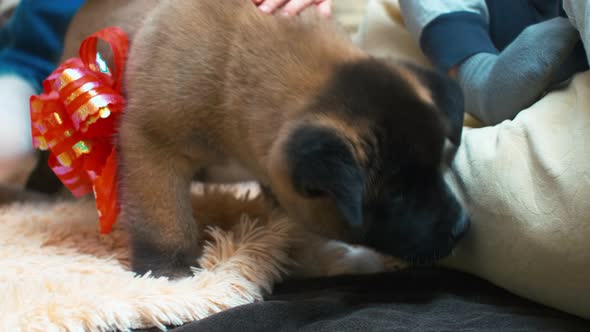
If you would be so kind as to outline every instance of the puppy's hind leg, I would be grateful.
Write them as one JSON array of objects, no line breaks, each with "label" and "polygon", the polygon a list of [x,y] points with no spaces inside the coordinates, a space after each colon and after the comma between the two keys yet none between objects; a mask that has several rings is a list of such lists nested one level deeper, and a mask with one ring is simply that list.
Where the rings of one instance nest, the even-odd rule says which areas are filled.
[{"label": "puppy's hind leg", "polygon": [[151,271],[154,276],[181,277],[191,275],[190,266],[196,266],[200,250],[198,246],[198,228],[193,218],[190,193],[191,180],[194,173],[193,161],[185,157],[171,153],[172,148],[161,148],[143,135],[135,133],[122,138],[120,144],[121,163],[120,168],[120,178],[122,217],[130,232],[131,250],[131,264],[134,272],[144,274]]}]

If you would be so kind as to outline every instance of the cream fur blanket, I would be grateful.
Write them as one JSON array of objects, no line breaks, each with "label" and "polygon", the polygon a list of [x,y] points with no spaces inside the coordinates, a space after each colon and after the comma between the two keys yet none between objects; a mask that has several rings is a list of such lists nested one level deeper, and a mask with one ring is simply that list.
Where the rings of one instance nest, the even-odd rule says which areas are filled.
[{"label": "cream fur blanket", "polygon": [[369,249],[351,247],[339,242],[325,240],[300,231],[295,225],[279,215],[269,212],[264,202],[256,197],[257,187],[242,185],[207,191],[195,186],[193,203],[199,222],[208,228],[203,255],[199,261],[201,269],[195,271],[194,277],[176,281],[135,275],[128,270],[127,237],[118,224],[110,235],[103,236],[99,234],[95,204],[88,200],[47,204],[31,203],[0,207],[0,322],[0,331],[125,331],[138,328],[176,326],[203,318],[229,308],[262,300],[264,294],[271,291],[273,285],[289,273],[301,276],[326,276],[347,273],[371,273],[401,267],[402,263],[382,257]]},{"label": "cream fur blanket", "polygon": [[232,211],[223,211],[222,215],[208,214],[209,222],[219,217],[236,223],[225,231],[215,227],[209,230],[210,238],[200,262],[203,269],[195,272],[195,277],[178,281],[134,276],[128,269],[127,238],[118,226],[109,236],[99,236],[94,202],[85,201],[50,204],[11,205],[0,209],[0,313],[0,331],[106,331],[157,326],[178,325],[205,317],[225,309],[261,300],[264,292],[270,290],[274,282],[280,279],[288,265],[287,251],[292,242],[293,233],[289,223],[283,219],[253,221],[246,216],[240,221],[240,213],[248,215],[252,201],[234,199],[229,196],[213,199],[217,203],[233,205]]},{"label": "cream fur blanket", "polygon": [[[445,262],[447,266],[473,273],[526,298],[590,319],[590,91],[590,72],[585,72],[576,76],[567,89],[551,93],[529,108],[521,112],[514,121],[506,121],[494,127],[465,130],[463,140],[448,179],[471,212],[473,224],[470,232],[457,249],[455,255]],[[370,0],[366,17],[356,41],[364,48],[377,55],[394,56],[428,66],[428,62],[404,27],[396,0]]]}]

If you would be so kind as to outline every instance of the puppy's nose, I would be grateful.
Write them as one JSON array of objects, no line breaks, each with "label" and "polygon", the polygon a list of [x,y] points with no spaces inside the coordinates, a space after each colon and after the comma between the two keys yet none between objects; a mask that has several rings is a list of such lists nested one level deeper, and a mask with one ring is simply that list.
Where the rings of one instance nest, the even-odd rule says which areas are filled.
[{"label": "puppy's nose", "polygon": [[466,234],[469,229],[471,222],[470,218],[464,213],[463,212],[451,230],[451,235],[452,239],[456,242],[460,241],[465,234]]}]

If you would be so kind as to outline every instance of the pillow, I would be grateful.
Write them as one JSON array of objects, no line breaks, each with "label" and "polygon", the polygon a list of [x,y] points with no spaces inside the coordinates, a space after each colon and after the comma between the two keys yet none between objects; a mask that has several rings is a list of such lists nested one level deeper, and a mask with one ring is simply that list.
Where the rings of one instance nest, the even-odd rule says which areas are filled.
[{"label": "pillow", "polygon": [[[576,76],[566,89],[548,94],[531,107],[522,111],[513,121],[506,121],[494,127],[465,128],[462,144],[446,179],[472,215],[472,229],[453,254],[442,265],[475,274],[521,296],[585,318],[590,318],[590,97],[590,73],[586,72]],[[354,39],[365,50],[380,56],[389,55],[428,66],[428,62],[405,29],[396,0],[370,0],[366,17]],[[470,117],[467,123],[469,127],[478,127]]]}]

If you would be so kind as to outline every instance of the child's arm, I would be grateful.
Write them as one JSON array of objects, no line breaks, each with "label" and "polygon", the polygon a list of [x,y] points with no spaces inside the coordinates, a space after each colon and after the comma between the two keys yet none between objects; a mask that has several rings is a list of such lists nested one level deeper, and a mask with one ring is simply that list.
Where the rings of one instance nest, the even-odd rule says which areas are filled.
[{"label": "child's arm", "polygon": [[308,7],[316,5],[318,10],[324,17],[331,17],[332,0],[251,0],[263,11],[267,13],[273,13],[280,8],[280,14],[288,16],[295,16]]},{"label": "child's arm", "polygon": [[464,91],[467,110],[483,122],[489,125],[495,125],[505,120],[512,119],[522,110],[532,105],[552,84],[560,67],[572,52],[580,37],[567,18],[560,17],[529,26],[505,49],[498,55],[494,54],[480,53],[469,58],[457,67],[457,79]]},{"label": "child's arm", "polygon": [[498,52],[491,41],[488,30],[488,14],[485,0],[435,0],[400,0],[400,7],[406,26],[425,54],[439,70],[446,72],[472,55],[479,53],[488,53],[497,54]]},{"label": "child's arm", "polygon": [[557,18],[531,26],[521,33],[507,48],[500,52],[495,47],[489,34],[487,7],[484,0],[450,0],[433,2],[429,0],[400,0],[401,9],[408,28],[423,51],[439,69],[457,78],[465,94],[466,110],[488,125],[496,124],[504,120],[513,118],[518,112],[529,106],[547,89],[560,66],[572,51],[578,39],[576,32],[566,19]]},{"label": "child's arm", "polygon": [[13,73],[26,79],[38,89],[43,81],[57,65],[57,63],[63,52],[63,40],[70,21],[84,1],[80,0],[56,1],[22,0],[11,18],[6,25],[0,29],[0,73]]},{"label": "child's arm", "polygon": [[30,133],[29,104],[29,97],[40,90],[42,81],[54,70],[62,53],[64,35],[72,17],[84,0],[22,0],[8,22],[0,28],[0,119],[0,162],[21,157],[31,152],[32,148]]}]

